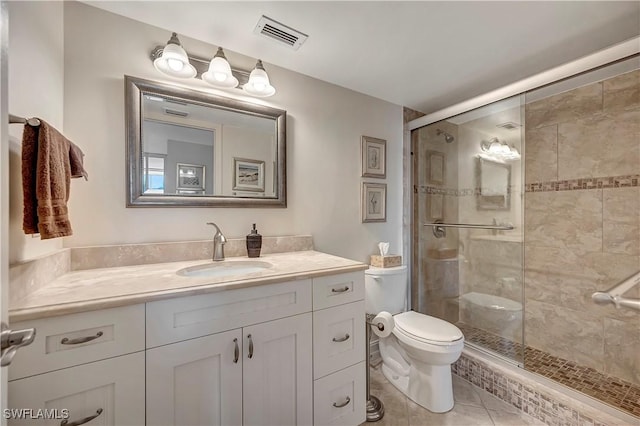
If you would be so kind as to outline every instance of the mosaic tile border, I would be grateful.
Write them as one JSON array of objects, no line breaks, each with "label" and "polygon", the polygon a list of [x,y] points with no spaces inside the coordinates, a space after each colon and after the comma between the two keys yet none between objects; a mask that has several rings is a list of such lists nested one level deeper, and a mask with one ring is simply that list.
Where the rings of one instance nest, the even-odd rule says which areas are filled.
[{"label": "mosaic tile border", "polygon": [[[414,186],[414,193],[420,192],[426,194],[441,194],[443,195],[460,197],[465,196],[475,196],[481,194],[481,188],[467,188],[459,189],[442,187],[428,186],[419,185],[421,186]],[[509,186],[508,189],[510,193],[514,193],[518,189],[512,186]]]},{"label": "mosaic tile border", "polygon": [[510,374],[493,367],[477,358],[463,353],[458,361],[452,365],[452,373],[469,382],[528,415],[535,418],[548,425],[555,426],[563,425],[572,426],[600,426],[625,424],[624,422],[594,408],[590,407],[586,409],[577,400],[575,405],[568,401],[569,397],[565,396],[562,400],[553,396],[553,392],[546,392],[544,387],[514,373]]},{"label": "mosaic tile border", "polygon": [[640,183],[640,175],[629,175],[625,176],[588,178],[537,183],[530,183],[525,185],[525,192],[542,192],[580,190],[591,189],[616,188],[627,187],[637,187]]},{"label": "mosaic tile border", "polygon": [[[501,355],[518,360],[524,359],[526,370],[540,375],[600,401],[640,419],[640,386],[634,384],[610,375],[606,375],[591,368],[582,366],[531,347],[524,347],[523,355],[523,345],[465,324],[457,324],[463,331],[467,341],[479,344]],[[477,377],[471,376],[468,380],[477,386],[489,391],[481,376]]]},{"label": "mosaic tile border", "polygon": [[[640,186],[640,175],[629,175],[623,176],[573,179],[573,180],[552,181],[526,184],[524,187],[524,192],[549,192],[579,190],[616,188],[631,187],[636,187]],[[480,195],[481,188],[465,188],[461,189],[431,186],[429,185],[414,185],[414,193],[433,194],[439,194],[459,197]],[[518,192],[518,188],[509,185],[508,191],[513,194]]]}]

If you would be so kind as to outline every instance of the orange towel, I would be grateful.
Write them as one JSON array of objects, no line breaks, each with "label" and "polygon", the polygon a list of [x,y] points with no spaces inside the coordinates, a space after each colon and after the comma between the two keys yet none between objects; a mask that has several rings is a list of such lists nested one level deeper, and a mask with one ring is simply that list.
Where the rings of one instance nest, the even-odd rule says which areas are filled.
[{"label": "orange towel", "polygon": [[69,197],[70,179],[83,176],[87,180],[87,174],[82,165],[83,154],[81,150],[62,135],[58,131],[43,120],[39,127],[33,127],[27,124],[24,128],[22,144],[22,169],[24,204],[23,231],[27,234],[40,233],[42,239],[47,239],[73,235],[68,215],[67,202]]}]

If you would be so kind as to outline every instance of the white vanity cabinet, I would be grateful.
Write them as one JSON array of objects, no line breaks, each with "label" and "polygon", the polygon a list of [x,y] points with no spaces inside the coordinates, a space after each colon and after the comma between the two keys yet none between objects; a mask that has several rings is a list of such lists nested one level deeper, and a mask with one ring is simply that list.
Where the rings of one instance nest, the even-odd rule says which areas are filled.
[{"label": "white vanity cabinet", "polygon": [[[365,421],[364,273],[359,271],[273,283],[148,302],[143,304],[22,322],[17,326],[38,328],[35,343],[18,354],[15,364],[10,367],[9,408],[70,409],[69,424],[112,425],[322,425],[326,424],[357,425]],[[62,424],[60,418],[52,423],[38,420],[38,424]]]},{"label": "white vanity cabinet", "polygon": [[[147,423],[151,425],[174,425],[195,424],[218,425],[311,425],[313,420],[312,325],[312,303],[311,280],[299,280],[289,282],[147,303],[147,378]],[[158,346],[178,339],[184,340],[162,346]]]},{"label": "white vanity cabinet", "polygon": [[314,392],[314,425],[358,425],[366,421],[365,370],[365,361],[366,353],[365,340],[364,275],[361,271],[344,274],[327,276],[313,279],[313,310]]}]

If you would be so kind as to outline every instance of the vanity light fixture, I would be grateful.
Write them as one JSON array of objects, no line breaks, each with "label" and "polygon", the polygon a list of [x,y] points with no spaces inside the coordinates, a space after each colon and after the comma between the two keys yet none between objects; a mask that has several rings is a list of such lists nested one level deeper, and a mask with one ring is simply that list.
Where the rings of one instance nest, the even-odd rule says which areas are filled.
[{"label": "vanity light fixture", "polygon": [[154,60],[154,67],[161,72],[172,77],[188,79],[194,77],[197,73],[196,69],[190,63],[186,52],[182,47],[177,35],[177,33],[173,32],[171,38],[163,48],[162,55]]},{"label": "vanity light fixture", "polygon": [[487,141],[482,140],[480,145],[482,150],[486,155],[488,157],[492,157],[501,160],[517,160],[521,158],[521,156],[517,148],[512,144],[510,147],[506,142],[498,140],[497,136]]},{"label": "vanity light fixture", "polygon": [[261,97],[273,96],[276,90],[271,84],[261,60],[258,60],[254,70],[250,73],[244,70],[233,68],[226,59],[223,49],[219,47],[215,56],[210,60],[189,55],[182,47],[175,31],[166,46],[158,46],[152,50],[150,56],[157,70],[169,76],[188,79],[200,75],[203,81],[214,87],[223,89],[242,88],[244,92],[252,96]]},{"label": "vanity light fixture", "polygon": [[274,95],[276,90],[270,83],[269,78],[260,59],[259,58],[254,69],[251,73],[248,82],[243,86],[243,90],[250,95],[260,97],[268,97]]},{"label": "vanity light fixture", "polygon": [[215,56],[211,61],[207,72],[203,73],[201,77],[205,82],[215,87],[222,88],[233,88],[238,86],[238,79],[233,76],[230,65],[225,56],[223,49],[219,47]]}]

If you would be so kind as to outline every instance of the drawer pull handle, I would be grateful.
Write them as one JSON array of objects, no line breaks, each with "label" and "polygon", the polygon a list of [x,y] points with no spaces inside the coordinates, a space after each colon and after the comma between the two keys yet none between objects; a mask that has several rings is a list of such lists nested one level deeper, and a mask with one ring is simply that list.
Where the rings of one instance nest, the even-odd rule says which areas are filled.
[{"label": "drawer pull handle", "polygon": [[93,336],[89,336],[73,339],[63,338],[60,342],[61,344],[68,345],[73,345],[85,343],[96,339],[102,336],[104,332],[100,331],[95,335]]},{"label": "drawer pull handle", "polygon": [[253,346],[252,335],[250,334],[249,333],[247,337],[249,341],[249,350],[248,357],[250,360],[253,356],[254,348]]},{"label": "drawer pull handle", "polygon": [[350,336],[347,332],[344,337],[340,338],[335,338],[335,336],[332,340],[333,342],[337,342],[337,343],[346,341],[347,340],[351,337]]},{"label": "drawer pull handle", "polygon": [[234,363],[238,363],[239,357],[239,352],[238,339],[236,338],[235,337],[233,341],[235,345],[234,352],[234,359],[233,361]]},{"label": "drawer pull handle", "polygon": [[77,421],[76,421],[69,423],[67,419],[62,420],[60,424],[60,426],[79,426],[87,423],[100,416],[104,409],[100,408],[96,411],[96,414],[91,416],[86,417]]},{"label": "drawer pull handle", "polygon": [[334,401],[333,406],[337,408],[341,408],[344,407],[350,403],[351,399],[347,396],[345,402],[339,404],[335,402]]},{"label": "drawer pull handle", "polygon": [[332,291],[334,293],[343,293],[349,290],[351,288],[348,286],[346,286],[342,288],[332,288],[331,292]]}]

